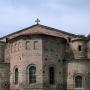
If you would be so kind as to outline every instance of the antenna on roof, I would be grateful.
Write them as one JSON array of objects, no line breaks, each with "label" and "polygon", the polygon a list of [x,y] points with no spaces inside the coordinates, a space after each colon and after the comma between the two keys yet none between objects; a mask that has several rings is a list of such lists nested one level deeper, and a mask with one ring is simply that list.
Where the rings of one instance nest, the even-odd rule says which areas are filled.
[{"label": "antenna on roof", "polygon": [[38,18],[34,21],[38,24],[39,24],[40,20]]}]

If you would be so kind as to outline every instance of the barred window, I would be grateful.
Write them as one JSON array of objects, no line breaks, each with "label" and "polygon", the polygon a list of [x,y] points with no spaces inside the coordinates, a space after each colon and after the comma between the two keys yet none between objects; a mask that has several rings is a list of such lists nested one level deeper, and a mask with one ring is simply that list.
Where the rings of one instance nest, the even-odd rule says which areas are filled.
[{"label": "barred window", "polygon": [[29,84],[36,83],[36,67],[35,66],[31,66],[29,69]]}]

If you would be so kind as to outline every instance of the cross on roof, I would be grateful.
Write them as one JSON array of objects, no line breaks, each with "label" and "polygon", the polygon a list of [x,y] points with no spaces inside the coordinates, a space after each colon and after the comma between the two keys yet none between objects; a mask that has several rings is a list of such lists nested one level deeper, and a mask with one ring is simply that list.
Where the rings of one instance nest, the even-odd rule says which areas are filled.
[{"label": "cross on roof", "polygon": [[38,24],[39,24],[40,20],[38,18],[34,21]]}]

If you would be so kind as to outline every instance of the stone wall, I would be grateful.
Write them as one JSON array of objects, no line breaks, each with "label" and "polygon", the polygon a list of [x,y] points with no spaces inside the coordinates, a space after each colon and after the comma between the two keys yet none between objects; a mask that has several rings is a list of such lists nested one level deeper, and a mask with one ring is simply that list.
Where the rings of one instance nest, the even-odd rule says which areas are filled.
[{"label": "stone wall", "polygon": [[[82,80],[83,83],[82,90],[89,90],[90,86],[89,84],[90,82],[90,61],[88,60],[83,60],[85,61],[81,60],[76,61],[78,60],[75,61],[75,60],[71,61],[67,61],[65,64],[66,73],[65,71],[65,73],[66,77],[65,77],[67,85],[67,90],[76,90],[75,85],[75,77],[76,75],[80,75],[83,76],[83,82]],[[78,90],[78,89],[77,88],[77,90]]]},{"label": "stone wall", "polygon": [[[78,59],[83,58],[87,58],[87,42],[83,40],[84,41],[80,40],[76,40],[77,41],[73,41],[71,44],[70,42],[70,47],[71,47],[74,54],[74,58]],[[79,50],[79,45],[80,47],[81,50]]]},{"label": "stone wall", "polygon": [[9,79],[10,75],[10,69],[9,64],[5,63],[0,63],[0,90],[10,90],[10,83]]},{"label": "stone wall", "polygon": [[[56,88],[60,90],[63,90],[63,62],[65,54],[66,45],[66,41],[64,39],[55,37],[48,37],[50,36],[46,37],[43,39],[43,74],[44,78],[43,76],[44,80],[44,88],[45,86],[48,87],[49,89],[52,88]],[[49,67],[52,66],[55,68],[55,84],[51,85],[50,86],[49,79]]]},{"label": "stone wall", "polygon": [[[12,90],[16,89],[15,90],[19,89],[21,90],[23,88],[28,87],[26,88],[30,87],[29,83],[28,79],[29,81],[28,74],[29,74],[27,70],[28,66],[32,65],[36,65],[37,71],[36,73],[37,77],[37,83],[36,83],[37,85],[32,85],[32,87],[38,86],[39,84],[39,87],[42,87],[42,85],[41,85],[43,81],[42,74],[42,40],[40,38],[34,37],[32,38],[23,38],[16,41],[11,42],[10,44],[13,45],[12,48],[12,53],[10,53],[10,67],[11,73],[10,80],[11,86],[11,90]],[[19,72],[19,78],[18,76],[19,80],[19,82],[16,86],[15,84],[15,80],[14,75],[15,74],[14,72],[15,68],[18,68]],[[19,43],[19,48],[18,46]],[[33,45],[35,44],[36,46]]]},{"label": "stone wall", "polygon": [[5,53],[4,55],[5,47],[5,43],[4,42],[0,42],[0,62],[4,62],[4,57]]},{"label": "stone wall", "polygon": [[[49,74],[48,71],[49,66],[54,65],[55,67],[55,85],[51,87],[51,86],[48,88],[58,88],[59,86],[59,89],[62,88],[63,82],[63,62],[64,56],[66,45],[66,40],[62,38],[53,37],[41,35],[42,36],[34,35],[30,36],[32,37],[23,37],[20,39],[16,39],[11,41],[8,45],[12,46],[11,47],[10,50],[10,69],[11,73],[10,78],[10,83],[11,87],[10,85],[11,90],[16,89],[14,90],[19,89],[20,89],[20,90],[24,88],[42,88],[45,83],[49,84],[48,81],[49,78],[48,75]],[[37,83],[33,85],[29,85],[29,81],[27,80],[29,80],[28,75],[29,74],[27,70],[27,69],[29,65],[36,65],[37,71],[36,73],[37,77]],[[19,72],[19,82],[16,86],[15,83],[15,71],[14,73],[15,68],[18,68]]]}]

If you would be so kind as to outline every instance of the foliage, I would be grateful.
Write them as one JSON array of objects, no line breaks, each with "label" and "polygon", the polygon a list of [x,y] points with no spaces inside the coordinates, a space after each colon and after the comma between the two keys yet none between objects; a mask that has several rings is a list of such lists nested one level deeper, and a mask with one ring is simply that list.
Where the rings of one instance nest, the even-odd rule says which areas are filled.
[{"label": "foliage", "polygon": [[88,34],[87,37],[88,40],[90,40],[90,34]]}]

